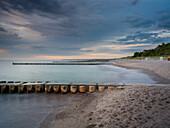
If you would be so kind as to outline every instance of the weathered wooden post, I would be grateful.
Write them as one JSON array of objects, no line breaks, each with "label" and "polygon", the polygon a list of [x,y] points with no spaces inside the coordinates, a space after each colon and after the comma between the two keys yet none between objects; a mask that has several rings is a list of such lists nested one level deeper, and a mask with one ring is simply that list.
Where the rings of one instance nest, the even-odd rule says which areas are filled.
[{"label": "weathered wooden post", "polygon": [[98,88],[99,92],[103,92],[105,89],[105,87],[103,86],[98,86]]},{"label": "weathered wooden post", "polygon": [[7,85],[6,81],[0,81],[0,88],[1,94],[6,92],[7,88],[7,87],[6,83]]},{"label": "weathered wooden post", "polygon": [[108,91],[112,91],[116,89],[115,88],[114,86],[108,86]]},{"label": "weathered wooden post", "polygon": [[109,87],[115,85],[112,83],[98,83],[98,88],[99,92],[102,92],[107,88],[109,91],[114,89],[114,87],[111,88]]},{"label": "weathered wooden post", "polygon": [[125,88],[121,86],[120,86],[116,88],[118,89],[116,90],[123,90]]},{"label": "weathered wooden post", "polygon": [[84,93],[86,92],[86,86],[79,86],[79,92]]},{"label": "weathered wooden post", "polygon": [[70,88],[70,90],[72,94],[77,92],[78,86],[71,85]]},{"label": "weathered wooden post", "polygon": [[89,92],[91,93],[95,92],[96,86],[89,86]]},{"label": "weathered wooden post", "polygon": [[44,85],[38,84],[36,85],[35,86],[35,93],[41,93],[43,91],[43,87],[42,86]]},{"label": "weathered wooden post", "polygon": [[31,83],[33,82],[29,83],[25,83],[23,84],[26,89],[27,94],[35,91],[35,83]]},{"label": "weathered wooden post", "polygon": [[[9,81],[7,85],[9,86],[9,94],[15,93],[17,91],[18,83],[14,83],[13,81]],[[18,82],[18,81],[17,80],[17,82]]]},{"label": "weathered wooden post", "polygon": [[9,87],[9,94],[16,92],[15,91],[15,89],[16,85],[12,84],[14,85],[8,85]]},{"label": "weathered wooden post", "polygon": [[35,87],[35,93],[40,93],[44,91],[44,84],[46,84],[41,82],[43,81],[38,81],[37,83],[33,83],[33,84]]},{"label": "weathered wooden post", "polygon": [[78,88],[80,93],[84,93],[87,92],[85,91],[94,92],[97,86],[96,87],[96,83],[72,83],[72,86],[77,86],[77,88]]},{"label": "weathered wooden post", "polygon": [[61,85],[61,93],[64,94],[68,92],[68,85]]},{"label": "weathered wooden post", "polygon": [[25,86],[21,84],[22,85],[18,85],[18,94],[21,94],[25,92]]},{"label": "weathered wooden post", "polygon": [[46,83],[45,86],[45,94],[50,93],[51,93],[52,89],[52,87],[51,83]]},{"label": "weathered wooden post", "polygon": [[55,94],[59,92],[60,86],[59,85],[55,85],[54,83],[53,88]]},{"label": "weathered wooden post", "polygon": [[117,88],[117,90],[123,90],[125,85],[125,83],[123,84],[124,83],[120,84],[119,85]]},{"label": "weathered wooden post", "polygon": [[31,92],[32,92],[33,86],[31,85],[27,85],[27,94]]}]

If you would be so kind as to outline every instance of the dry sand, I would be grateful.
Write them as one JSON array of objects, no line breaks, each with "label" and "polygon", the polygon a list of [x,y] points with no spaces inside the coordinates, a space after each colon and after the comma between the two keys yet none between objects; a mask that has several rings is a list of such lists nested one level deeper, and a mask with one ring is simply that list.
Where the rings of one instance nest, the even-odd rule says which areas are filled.
[{"label": "dry sand", "polygon": [[104,92],[86,93],[79,93],[75,94],[71,104],[66,110],[57,115],[55,120],[52,126],[54,128],[94,128],[92,127],[99,128],[121,128],[130,127],[134,128],[136,127],[151,128],[149,127],[158,128],[168,128],[170,125],[170,85],[162,86],[150,86],[136,85],[134,86],[126,86],[124,90],[119,90],[109,91],[105,90]]},{"label": "dry sand", "polygon": [[115,61],[112,61],[116,63],[112,65],[114,65],[127,68],[136,68],[148,70],[157,74],[160,76],[170,80],[170,61],[166,61],[154,60],[113,60]]},{"label": "dry sand", "polygon": [[126,90],[120,91],[116,90],[111,92],[107,92],[106,95],[99,100],[93,115],[91,118],[93,118],[92,122],[90,123],[97,125],[94,127],[109,128],[118,128],[133,127],[133,128],[137,127],[148,128],[152,127],[155,128],[155,127],[160,128],[168,128],[170,125],[170,106],[169,102],[170,98],[170,86],[163,87],[141,86],[128,86],[124,89]]}]

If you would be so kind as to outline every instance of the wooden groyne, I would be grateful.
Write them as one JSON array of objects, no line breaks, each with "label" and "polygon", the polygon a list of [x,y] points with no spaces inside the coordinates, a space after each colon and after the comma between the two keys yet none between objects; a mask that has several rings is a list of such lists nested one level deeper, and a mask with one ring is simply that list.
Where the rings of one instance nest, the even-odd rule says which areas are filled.
[{"label": "wooden groyne", "polygon": [[94,63],[96,62],[92,63],[84,63],[86,62],[80,63],[76,63],[72,62],[66,63],[14,63],[14,62],[11,64],[16,65],[108,65],[108,63]]},{"label": "wooden groyne", "polygon": [[53,93],[59,93],[64,94],[69,92],[73,94],[78,92],[83,93],[88,92],[92,93],[96,91],[102,92],[106,90],[110,91],[115,90],[115,89],[120,90],[124,89],[124,84],[120,83],[66,83],[48,82],[40,82],[42,81],[36,82],[22,82],[4,81],[0,81],[0,90],[1,94],[10,93],[8,94],[16,93],[20,94],[25,93],[29,94],[30,93],[46,93],[44,94]]}]

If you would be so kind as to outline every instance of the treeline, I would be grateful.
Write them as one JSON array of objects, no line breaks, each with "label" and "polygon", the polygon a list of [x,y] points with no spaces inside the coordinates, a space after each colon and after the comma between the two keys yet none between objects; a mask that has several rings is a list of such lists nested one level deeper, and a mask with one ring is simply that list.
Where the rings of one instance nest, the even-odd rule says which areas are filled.
[{"label": "treeline", "polygon": [[165,43],[167,44],[163,43],[162,44],[157,46],[156,48],[148,50],[144,50],[141,52],[135,52],[133,56],[134,57],[143,57],[154,56],[169,55],[170,55],[170,43]]}]

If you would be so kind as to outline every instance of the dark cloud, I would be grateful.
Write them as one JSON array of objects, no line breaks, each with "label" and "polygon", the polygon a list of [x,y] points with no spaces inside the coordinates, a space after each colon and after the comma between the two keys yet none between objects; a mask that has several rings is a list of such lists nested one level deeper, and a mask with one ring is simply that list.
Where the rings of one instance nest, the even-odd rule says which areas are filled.
[{"label": "dark cloud", "polygon": [[165,12],[167,13],[164,12],[162,16],[161,14],[161,16],[158,21],[160,21],[158,23],[158,27],[165,29],[170,29],[170,13]]},{"label": "dark cloud", "polygon": [[0,39],[4,39],[11,40],[12,39],[17,40],[21,39],[21,38],[18,33],[12,32],[9,31],[4,28],[5,27],[0,26]]},{"label": "dark cloud", "polygon": [[170,24],[169,26],[170,20],[170,10],[163,10],[161,11],[157,11],[156,14],[158,14],[156,18],[154,19],[155,18],[150,19],[148,16],[147,18],[142,16],[141,17],[137,16],[136,17],[134,16],[127,16],[125,20],[123,20],[123,22],[128,23],[133,27],[136,28],[146,28],[153,27],[157,28],[155,27],[166,29],[170,29]]},{"label": "dark cloud", "polygon": [[93,52],[93,50],[82,50],[80,51],[87,52]]},{"label": "dark cloud", "polygon": [[131,3],[131,5],[135,5],[140,1],[138,0],[133,0]]},{"label": "dark cloud", "polygon": [[72,11],[73,9],[74,11],[74,6],[68,6],[63,3],[63,1],[59,0],[49,0],[51,1],[45,0],[0,0],[0,8],[4,9],[2,10],[8,10],[6,11],[11,12],[10,9],[11,8],[19,11],[22,12],[30,14],[36,12],[39,14],[41,14],[41,12],[52,14],[63,15],[69,15]]},{"label": "dark cloud", "polygon": [[167,22],[160,23],[159,22],[158,27],[165,29],[169,29],[170,31],[170,21],[165,21]]},{"label": "dark cloud", "polygon": [[[13,48],[13,52],[18,53],[22,51],[23,54],[48,55],[76,55],[83,54],[86,52],[96,52],[100,53],[104,52],[108,53],[113,51],[102,46],[98,51],[94,50],[81,50],[88,48],[97,46],[110,44],[110,40],[116,40],[111,44],[129,44],[152,43],[150,44],[165,42],[169,40],[169,37],[160,37],[157,35],[162,33],[151,33],[151,31],[159,31],[163,29],[169,29],[170,20],[169,6],[168,2],[165,0],[160,0],[152,2],[148,1],[130,0],[120,0],[122,1],[110,0],[105,1],[103,0],[55,0],[0,0],[0,47],[2,47],[10,50]],[[142,46],[141,47],[131,48],[139,50]],[[121,36],[126,37],[120,39]]]},{"label": "dark cloud", "polygon": [[126,22],[132,25],[132,27],[139,28],[147,28],[151,26],[155,25],[155,21],[151,19],[147,19],[140,17],[128,17],[124,20],[122,21],[125,22]]},{"label": "dark cloud", "polygon": [[[49,0],[51,1],[45,0],[0,0],[0,8],[5,11],[7,11],[15,15],[18,15],[18,13],[15,14],[11,9],[12,9],[21,13],[25,15],[21,16],[29,22],[29,24],[18,24],[11,22],[13,21],[7,21],[14,25],[21,27],[20,26],[26,27],[39,32],[44,36],[51,36],[54,40],[54,38],[63,37],[82,37],[87,33],[81,30],[86,29],[91,29],[95,28],[98,24],[104,20],[101,16],[97,14],[98,7],[102,6],[100,4],[96,7],[96,2],[92,2],[89,0],[83,1],[85,0],[76,0],[72,1],[66,0]],[[38,17],[33,17],[33,13],[34,14],[38,15]],[[4,16],[3,12],[1,15]]]},{"label": "dark cloud", "polygon": [[40,46],[31,46],[32,49],[40,50],[44,50],[48,47],[42,46],[38,45]]},{"label": "dark cloud", "polygon": [[20,40],[22,38],[16,33],[11,33],[7,32],[9,33],[0,33],[0,39],[13,40]]},{"label": "dark cloud", "polygon": [[7,30],[6,30],[2,27],[0,25],[0,32],[7,32]]}]

